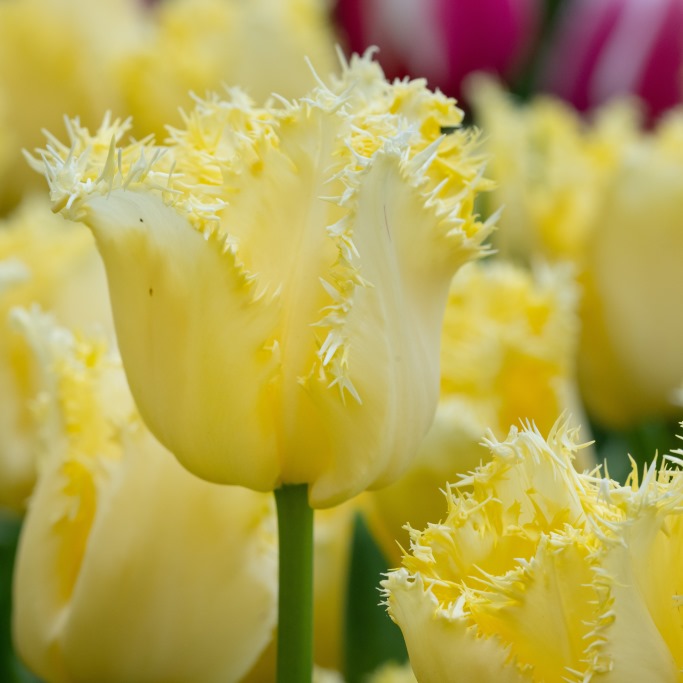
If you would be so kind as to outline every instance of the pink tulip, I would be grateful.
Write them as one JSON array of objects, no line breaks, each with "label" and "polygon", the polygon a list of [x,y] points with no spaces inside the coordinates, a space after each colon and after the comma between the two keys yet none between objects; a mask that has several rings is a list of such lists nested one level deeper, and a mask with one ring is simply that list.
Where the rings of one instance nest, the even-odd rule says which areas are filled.
[{"label": "pink tulip", "polygon": [[459,96],[462,79],[473,71],[484,70],[503,76],[511,75],[526,56],[535,38],[542,7],[540,0],[337,0],[336,17],[350,52],[362,52],[371,45],[380,47],[379,60],[389,78],[406,76],[426,77],[431,88],[438,87],[448,95]]},{"label": "pink tulip", "polygon": [[645,102],[650,118],[654,118],[663,111],[681,101],[683,77],[683,0],[568,0],[558,19],[555,32],[549,44],[545,67],[541,81],[542,87],[568,100],[581,110],[587,110],[619,95],[631,94],[639,96]]}]

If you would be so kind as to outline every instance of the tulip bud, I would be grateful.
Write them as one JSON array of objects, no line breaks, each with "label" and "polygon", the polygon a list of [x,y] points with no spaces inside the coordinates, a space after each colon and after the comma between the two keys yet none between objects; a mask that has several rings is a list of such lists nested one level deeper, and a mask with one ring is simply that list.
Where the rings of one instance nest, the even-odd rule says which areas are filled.
[{"label": "tulip bud", "polygon": [[431,0],[404,0],[400,2],[389,0],[338,0],[336,10],[337,21],[351,51],[361,52],[373,45],[380,47],[379,59],[389,78],[409,76],[427,78],[430,86],[460,98],[462,80],[471,72],[482,70],[509,77],[522,63],[535,40],[542,4],[539,0]]},{"label": "tulip bud", "polygon": [[148,140],[116,149],[127,127],[107,121],[94,137],[72,122],[68,146],[53,139],[43,163],[34,162],[49,177],[54,209],[91,227],[107,269],[118,339],[133,395],[149,428],[190,471],[208,480],[270,491],[284,484],[309,484],[309,502],[314,508],[335,505],[369,487],[386,485],[405,470],[433,417],[438,391],[438,354],[441,323],[451,277],[461,265],[487,251],[482,242],[492,229],[472,212],[476,193],[488,187],[476,148],[477,134],[457,128],[463,117],[451,99],[429,92],[421,81],[387,84],[378,66],[367,58],[354,57],[339,80],[320,85],[305,98],[257,109],[240,90],[199,102],[166,147],[154,147]]},{"label": "tulip bud", "polygon": [[582,332],[579,349],[579,376],[587,408],[602,424],[618,428],[651,418],[674,417],[681,412],[672,403],[672,395],[683,377],[683,317],[679,314],[683,275],[681,264],[683,247],[683,112],[677,111],[663,120],[654,133],[643,136],[629,147],[602,198],[601,210],[587,246],[585,264]]},{"label": "tulip bud", "polygon": [[43,466],[21,533],[14,575],[13,634],[18,655],[47,683],[119,683],[130,680],[139,683],[222,683],[239,680],[250,668],[269,639],[276,620],[277,556],[274,512],[271,497],[239,488],[220,487],[197,479],[180,467],[147,431],[137,417],[119,360],[103,343],[75,337],[36,312],[15,314],[38,350],[51,380],[37,403],[43,427]]},{"label": "tulip bud", "polygon": [[618,96],[637,95],[644,101],[649,115],[653,118],[681,101],[683,82],[683,2],[676,0],[574,0],[563,3],[554,34],[550,36],[541,86],[569,101],[580,110],[590,109]]},{"label": "tulip bud", "polygon": [[419,683],[573,681],[603,680],[607,683],[638,683],[642,681],[678,681],[683,667],[683,619],[681,613],[680,557],[683,546],[683,461],[668,455],[659,469],[653,463],[640,480],[635,466],[625,486],[600,476],[596,473],[578,474],[571,460],[579,447],[575,433],[559,422],[545,440],[535,428],[512,429],[504,442],[489,436],[486,441],[493,460],[448,488],[446,519],[421,531],[411,530],[411,551],[404,556],[403,567],[390,573],[383,584],[390,614],[403,631],[415,675]]}]

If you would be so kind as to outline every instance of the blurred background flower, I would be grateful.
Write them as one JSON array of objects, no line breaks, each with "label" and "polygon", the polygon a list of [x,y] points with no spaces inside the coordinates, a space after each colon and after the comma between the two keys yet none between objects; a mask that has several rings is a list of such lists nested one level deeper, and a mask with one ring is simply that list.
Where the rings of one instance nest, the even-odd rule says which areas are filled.
[{"label": "blurred background flower", "polygon": [[223,683],[240,679],[249,670],[269,640],[276,618],[277,588],[277,538],[272,497],[236,487],[228,489],[201,481],[181,468],[144,427],[134,407],[119,358],[107,349],[106,342],[76,337],[36,309],[31,312],[18,310],[13,314],[30,339],[47,377],[39,396],[42,468],[22,530],[16,565],[13,622],[14,638],[19,654],[47,683],[150,682]]},{"label": "blurred background flower", "polygon": [[591,418],[601,426],[619,429],[653,420],[675,419],[680,412],[671,397],[683,373],[683,331],[677,294],[683,285],[678,264],[683,253],[683,229],[681,200],[683,190],[683,110],[673,109],[650,130],[644,130],[635,101],[615,102],[598,111],[592,121],[583,121],[571,107],[548,97],[536,98],[524,105],[514,103],[506,93],[490,81],[479,80],[471,85],[476,116],[488,132],[486,149],[491,156],[490,174],[498,184],[491,201],[504,205],[496,241],[502,256],[528,264],[540,258],[553,262],[573,262],[581,290],[581,328],[577,363],[582,399]]},{"label": "blurred background flower", "polygon": [[182,125],[179,107],[188,110],[193,106],[191,92],[202,98],[208,91],[218,91],[225,85],[240,85],[255,102],[262,104],[275,93],[286,98],[300,97],[315,85],[314,73],[304,62],[309,58],[323,78],[338,71],[340,66],[335,54],[335,40],[326,2],[322,0],[164,0],[155,3],[145,22],[145,38],[124,54],[118,62],[116,83],[120,89],[126,115],[132,115],[137,135],[156,134],[161,140],[166,134],[165,125]]},{"label": "blurred background flower", "polygon": [[463,80],[470,73],[484,71],[511,78],[518,77],[534,47],[542,17],[542,0],[479,0],[475,2],[443,0],[337,0],[335,15],[343,42],[349,52],[364,52],[369,46],[379,47],[378,58],[388,78],[426,77],[430,88],[438,88],[448,95],[460,98]]},{"label": "blurred background flower", "polygon": [[33,197],[27,199],[8,216],[0,221],[0,395],[0,509],[23,512],[36,477],[39,459],[36,450],[36,434],[40,423],[33,410],[33,402],[44,379],[44,371],[25,339],[12,325],[8,314],[16,306],[38,305],[52,311],[68,324],[106,334],[113,339],[113,330],[103,267],[95,250],[94,241],[86,231],[68,224],[52,213],[44,197]]},{"label": "blurred background flower", "polygon": [[571,0],[562,3],[554,30],[548,37],[540,69],[540,87],[569,101],[580,111],[590,110],[615,98],[631,95],[637,95],[644,104],[648,118],[653,121],[663,112],[681,102],[683,93],[683,2],[679,0]]}]

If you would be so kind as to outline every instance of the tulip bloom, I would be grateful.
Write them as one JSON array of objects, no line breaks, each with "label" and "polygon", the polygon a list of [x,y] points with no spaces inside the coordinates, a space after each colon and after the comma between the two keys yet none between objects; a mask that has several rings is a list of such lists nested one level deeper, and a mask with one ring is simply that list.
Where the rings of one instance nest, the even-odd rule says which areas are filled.
[{"label": "tulip bloom", "polygon": [[587,246],[585,262],[583,316],[584,322],[579,351],[579,377],[584,390],[586,406],[603,424],[619,427],[652,417],[674,417],[681,412],[672,402],[672,395],[683,377],[683,319],[678,314],[683,278],[680,262],[683,249],[683,112],[677,111],[663,120],[654,132],[632,144],[604,197],[602,209]]},{"label": "tulip bloom", "polygon": [[339,80],[320,85],[303,99],[257,109],[240,90],[199,102],[165,148],[143,141],[118,148],[126,125],[108,122],[93,136],[72,122],[68,146],[53,139],[43,158],[54,207],[68,218],[84,221],[93,231],[107,270],[118,341],[133,394],[148,427],[190,471],[208,480],[270,491],[284,484],[308,484],[311,507],[336,505],[370,486],[383,486],[399,476],[408,464],[432,419],[438,393],[440,329],[451,276],[463,263],[482,254],[491,225],[479,221],[472,209],[477,192],[488,187],[474,133],[457,128],[463,116],[450,99],[428,91],[422,81],[387,84],[377,63],[355,56]]},{"label": "tulip bloom", "polygon": [[618,96],[637,95],[643,100],[650,116],[654,118],[682,100],[683,38],[683,2],[679,0],[574,0],[563,4],[555,29],[548,42],[548,51],[544,58],[543,88],[569,101],[580,110],[590,109]]},{"label": "tulip bloom", "polygon": [[407,76],[427,78],[431,87],[440,89],[444,92],[459,98],[462,80],[470,73],[483,70],[510,77],[523,63],[535,41],[543,4],[538,0],[453,0],[403,0],[397,3],[390,0],[338,0],[336,10],[337,21],[351,51],[361,52],[373,45],[380,47],[379,60],[390,78]]},{"label": "tulip bloom", "polygon": [[591,123],[584,122],[573,108],[554,98],[539,96],[524,106],[517,105],[502,88],[490,79],[480,77],[472,80],[469,96],[474,105],[475,118],[486,132],[486,151],[491,157],[490,173],[497,183],[493,199],[495,204],[504,206],[495,243],[502,255],[526,263],[541,259],[554,262],[568,260],[580,266],[587,248],[586,244],[596,225],[607,187],[612,180],[629,145],[640,136],[638,112],[630,103],[618,102],[600,111]]},{"label": "tulip bloom", "polygon": [[633,105],[618,102],[600,111],[592,124],[582,124],[575,112],[558,101],[542,97],[523,107],[515,107],[491,85],[480,83],[476,92],[478,120],[489,133],[487,149],[493,160],[489,171],[498,185],[494,199],[506,205],[501,220],[499,251],[530,263],[539,258],[573,262],[579,274],[582,292],[578,371],[582,396],[590,416],[607,427],[621,428],[639,421],[676,415],[670,396],[683,376],[683,318],[675,313],[683,280],[681,272],[683,196],[682,111],[672,111],[651,131],[642,131]]},{"label": "tulip bloom", "polygon": [[193,477],[175,462],[144,428],[134,408],[119,359],[101,342],[77,338],[36,312],[17,314],[45,365],[47,381],[38,404],[41,413],[43,466],[21,533],[14,575],[13,634],[18,655],[47,683],[120,683],[127,680],[142,683],[222,683],[239,680],[250,668],[269,639],[276,620],[277,560],[275,520],[271,497],[239,488],[219,487]]},{"label": "tulip bloom", "polygon": [[[442,334],[441,353],[441,391],[435,419],[408,471],[396,483],[367,495],[367,510],[373,533],[392,562],[400,563],[400,545],[407,545],[407,537],[402,527],[409,521],[420,529],[441,514],[442,500],[435,493],[457,472],[467,472],[479,465],[486,455],[480,445],[489,425],[497,438],[503,438],[511,425],[531,419],[543,431],[551,430],[558,414],[575,412],[580,409],[576,379],[575,358],[578,340],[578,293],[571,269],[566,267],[538,268],[534,274],[510,264],[491,261],[469,264],[458,273],[451,285]],[[591,452],[587,449],[580,452],[579,470],[592,463]]]},{"label": "tulip bloom", "polygon": [[68,324],[83,327],[99,326],[102,332],[112,330],[104,272],[91,238],[81,227],[66,223],[51,213],[48,202],[34,197],[25,201],[8,217],[0,223],[0,397],[0,507],[22,512],[36,477],[35,442],[38,422],[31,406],[41,380],[42,370],[23,337],[10,324],[9,313],[13,307],[37,304],[52,311]]},{"label": "tulip bloom", "polygon": [[416,678],[422,683],[466,681],[494,682],[576,681],[601,680],[607,683],[678,682],[683,665],[683,624],[680,571],[683,548],[683,461],[668,455],[658,471],[653,463],[640,482],[635,468],[625,486],[593,474],[577,474],[571,461],[578,448],[576,434],[559,423],[545,440],[534,428],[512,429],[506,440],[486,439],[493,460],[447,490],[448,512],[444,522],[431,525],[423,532],[411,530],[411,552],[404,557],[403,567],[390,573],[383,583],[390,614],[403,630]]}]

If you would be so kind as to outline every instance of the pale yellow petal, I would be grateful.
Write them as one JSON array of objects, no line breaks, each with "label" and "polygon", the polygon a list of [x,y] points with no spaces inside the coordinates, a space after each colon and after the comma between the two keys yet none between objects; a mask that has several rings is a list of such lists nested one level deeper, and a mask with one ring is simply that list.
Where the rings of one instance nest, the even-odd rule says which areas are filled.
[{"label": "pale yellow petal", "polygon": [[268,346],[278,311],[272,302],[254,300],[255,292],[227,252],[214,240],[206,240],[189,226],[183,218],[157,198],[130,191],[114,190],[109,196],[95,196],[85,204],[86,220],[92,225],[107,271],[118,339],[132,391],[143,416],[160,440],[173,448],[180,461],[191,470],[225,483],[239,483],[260,490],[271,490],[278,482],[277,435],[269,408],[275,389],[269,386],[278,367],[276,354]]},{"label": "pale yellow petal", "polygon": [[17,651],[36,674],[54,683],[76,683],[136,681],[153,683],[238,680],[250,669],[270,639],[276,617],[277,563],[275,523],[272,496],[210,484],[187,473],[143,427],[136,415],[120,363],[101,343],[79,340],[58,329],[45,342],[45,357],[56,379],[46,390],[45,399],[55,411],[60,422],[44,426],[45,463],[23,527],[15,570],[13,632]]},{"label": "pale yellow petal", "polygon": [[393,618],[402,628],[415,677],[419,683],[460,683],[464,681],[475,681],[483,683],[529,683],[535,679],[525,675],[514,665],[509,665],[509,650],[495,637],[481,635],[457,603],[444,608],[425,585],[419,575],[412,577],[403,569],[390,574],[383,584],[388,593],[387,603]]}]

